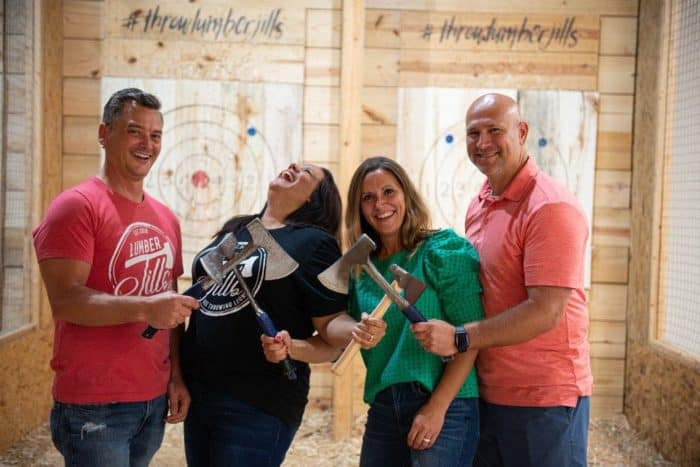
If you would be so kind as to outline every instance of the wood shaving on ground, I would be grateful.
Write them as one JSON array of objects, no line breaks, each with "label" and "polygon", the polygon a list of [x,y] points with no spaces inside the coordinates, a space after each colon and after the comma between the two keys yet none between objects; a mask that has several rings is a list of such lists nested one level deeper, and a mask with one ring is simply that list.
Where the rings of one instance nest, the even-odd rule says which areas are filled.
[{"label": "wood shaving on ground", "polygon": [[[351,438],[340,441],[334,441],[331,434],[332,420],[332,411],[309,408],[306,413],[302,424],[285,459],[283,467],[349,467],[358,465],[362,434],[365,420],[362,416],[355,421]],[[667,461],[660,455],[630,427],[624,415],[614,415],[605,417],[593,418],[590,423],[588,460],[590,466],[638,466],[642,467],[673,466],[678,465]],[[58,467],[63,465],[63,459],[52,445],[48,423],[29,433],[24,439],[0,453],[0,467],[19,466],[25,467],[44,466]],[[151,466],[158,467],[174,467],[186,465],[182,437],[182,424],[167,426],[166,433],[162,446],[152,461]]]}]

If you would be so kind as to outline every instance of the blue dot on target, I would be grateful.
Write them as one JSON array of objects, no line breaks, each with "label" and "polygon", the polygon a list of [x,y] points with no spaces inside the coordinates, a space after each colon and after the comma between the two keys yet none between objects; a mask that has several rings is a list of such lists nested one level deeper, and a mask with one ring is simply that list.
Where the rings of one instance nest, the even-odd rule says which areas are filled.
[{"label": "blue dot on target", "polygon": [[453,135],[449,134],[447,136],[446,134],[445,141],[449,144],[451,144],[452,143],[454,139]]},{"label": "blue dot on target", "polygon": [[538,141],[538,146],[541,147],[545,147],[547,144],[547,139],[543,137],[541,137]]},{"label": "blue dot on target", "polygon": [[254,127],[249,127],[247,130],[247,134],[250,136],[255,136],[257,132],[256,128]]}]

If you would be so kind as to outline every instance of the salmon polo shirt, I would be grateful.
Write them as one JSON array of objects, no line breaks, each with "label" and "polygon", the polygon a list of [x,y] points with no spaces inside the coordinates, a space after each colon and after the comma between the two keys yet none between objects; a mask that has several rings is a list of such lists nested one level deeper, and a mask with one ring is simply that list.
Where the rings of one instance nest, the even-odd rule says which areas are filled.
[{"label": "salmon polo shirt", "polygon": [[592,382],[588,338],[588,316],[584,288],[584,258],[588,233],[586,217],[575,197],[538,168],[530,156],[527,161],[500,196],[493,196],[487,180],[469,207],[465,223],[466,236],[477,249],[481,263],[480,276],[483,292],[484,313],[487,318],[507,310],[528,298],[527,287],[546,286],[570,288],[572,292],[565,313],[554,328],[524,343],[479,350],[477,365],[481,396],[490,403],[525,407],[576,406],[578,397],[592,394]]}]

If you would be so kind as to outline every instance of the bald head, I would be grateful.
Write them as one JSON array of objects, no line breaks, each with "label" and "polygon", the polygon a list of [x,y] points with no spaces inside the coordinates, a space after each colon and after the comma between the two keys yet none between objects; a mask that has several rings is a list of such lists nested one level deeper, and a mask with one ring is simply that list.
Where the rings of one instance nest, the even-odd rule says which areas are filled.
[{"label": "bald head", "polygon": [[491,93],[480,96],[469,107],[466,116],[467,150],[470,159],[480,171],[486,175],[488,179],[494,194],[499,195],[527,160],[527,152],[525,146],[529,126],[521,118],[517,102],[510,97],[501,94]]},{"label": "bald head", "polygon": [[480,111],[484,110],[501,115],[507,118],[511,118],[516,122],[522,121],[521,120],[519,109],[516,101],[510,97],[502,94],[494,93],[490,93],[478,97],[469,107],[466,117],[467,125],[469,124],[470,116]]}]

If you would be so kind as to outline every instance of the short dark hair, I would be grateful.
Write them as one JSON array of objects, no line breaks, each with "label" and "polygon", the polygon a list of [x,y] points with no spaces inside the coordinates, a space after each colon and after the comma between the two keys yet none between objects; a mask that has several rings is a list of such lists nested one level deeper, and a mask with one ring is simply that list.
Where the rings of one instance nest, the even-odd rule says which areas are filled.
[{"label": "short dark hair", "polygon": [[[294,226],[309,226],[319,228],[334,237],[340,245],[340,231],[342,212],[342,201],[332,173],[327,168],[321,168],[324,176],[306,203],[287,216],[284,223]],[[261,217],[268,205],[265,204],[259,214],[236,216],[228,220],[215,235],[215,237],[227,232],[236,233],[244,228],[252,219]]]},{"label": "short dark hair", "polygon": [[123,109],[124,104],[128,102],[133,102],[138,105],[155,110],[160,110],[161,106],[160,100],[154,95],[145,92],[137,88],[125,88],[116,92],[109,98],[104,107],[103,111],[102,122],[109,127],[117,120]]}]

